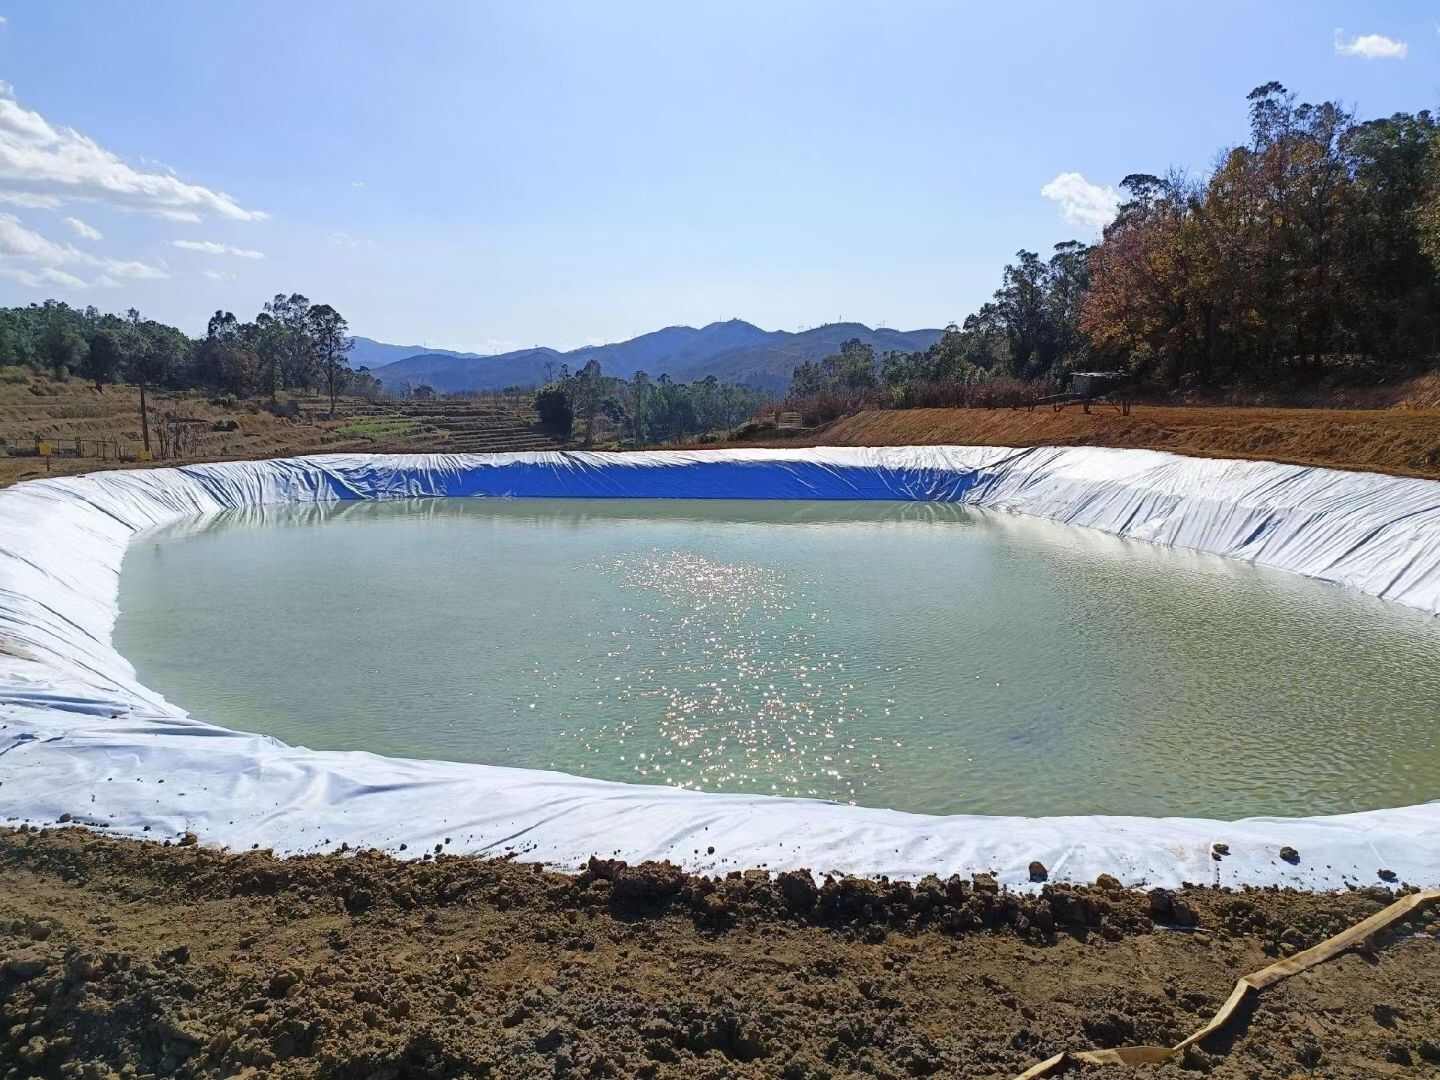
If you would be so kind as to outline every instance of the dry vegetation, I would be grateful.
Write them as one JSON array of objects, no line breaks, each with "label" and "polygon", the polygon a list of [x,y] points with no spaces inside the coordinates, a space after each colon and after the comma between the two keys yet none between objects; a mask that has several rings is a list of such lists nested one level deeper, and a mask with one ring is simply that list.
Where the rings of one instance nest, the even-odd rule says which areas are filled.
[{"label": "dry vegetation", "polygon": [[[347,451],[431,451],[462,452],[555,448],[558,444],[538,429],[528,399],[500,396],[471,400],[372,404],[358,399],[342,399],[335,419],[330,419],[328,401],[302,397],[276,415],[261,401],[208,397],[201,392],[150,392],[152,447],[159,452],[159,431],[166,413],[189,419],[184,451],[155,465],[235,459],[259,459],[299,454]],[[41,477],[117,467],[138,467],[142,441],[138,389],[114,384],[101,391],[81,379],[56,380],[17,367],[0,369],[0,485]],[[34,453],[40,443],[49,443],[49,460]],[[75,456],[77,439],[82,443],[83,456]]]}]

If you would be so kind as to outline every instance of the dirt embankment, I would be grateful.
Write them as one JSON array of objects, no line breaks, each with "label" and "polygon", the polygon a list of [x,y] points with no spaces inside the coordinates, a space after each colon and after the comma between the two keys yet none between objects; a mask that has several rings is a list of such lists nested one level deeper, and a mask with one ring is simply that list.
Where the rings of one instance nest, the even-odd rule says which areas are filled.
[{"label": "dirt embankment", "polygon": [[[751,874],[716,880],[687,876],[670,866],[594,862],[589,873],[569,878],[518,863],[437,856],[405,864],[375,853],[288,859],[104,839],[83,831],[0,831],[0,1076],[567,1077],[1009,1077],[1059,1049],[1177,1041],[1211,1016],[1237,976],[1327,937],[1377,910],[1391,898],[1383,888],[1336,896],[1195,889],[1153,897],[1100,884],[1019,898],[982,877],[900,883]],[[1243,1078],[1419,1076],[1440,1074],[1440,913],[1431,910],[1369,945],[1271,989],[1237,1026],[1148,1075]]]},{"label": "dirt embankment", "polygon": [[1085,445],[1153,449],[1200,456],[1270,460],[1440,479],[1440,409],[1330,410],[1211,407],[1138,406],[1127,417],[1110,407],[1095,406],[1089,415],[1075,406],[1057,413],[1046,407],[1030,411],[1002,409],[923,409],[864,412],[788,439],[735,445],[785,445],[868,446],[939,444],[1025,446],[1048,445]]}]

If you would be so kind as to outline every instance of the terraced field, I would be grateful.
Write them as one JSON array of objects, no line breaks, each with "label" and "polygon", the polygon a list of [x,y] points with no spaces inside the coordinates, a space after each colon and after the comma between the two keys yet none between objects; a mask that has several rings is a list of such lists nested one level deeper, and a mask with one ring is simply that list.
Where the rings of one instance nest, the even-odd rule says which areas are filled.
[{"label": "terraced field", "polygon": [[[470,453],[563,449],[564,444],[541,429],[528,396],[496,396],[476,399],[448,399],[370,403],[358,400],[343,402],[336,408],[336,435],[369,441],[378,449]],[[318,420],[329,417],[329,400],[305,399],[301,401],[302,412]]]},{"label": "terraced field", "polygon": [[[211,398],[201,392],[150,392],[151,460],[162,465],[233,459],[257,459],[333,451],[471,453],[561,449],[566,444],[541,430],[528,395],[494,395],[481,398],[371,403],[360,399],[339,399],[332,419],[328,400],[319,397],[283,398],[277,411],[263,401]],[[137,388],[112,385],[101,391],[78,379],[59,381],[8,367],[13,376],[0,381],[0,486],[33,478],[145,465]],[[184,432],[181,443],[166,454],[159,434],[166,414],[179,418]]]},{"label": "terraced field", "polygon": [[[26,382],[0,384],[0,485],[43,476],[141,465],[146,458],[137,389],[127,386],[109,386],[103,392],[77,379],[61,382],[36,377]],[[303,424],[274,415],[255,403],[209,400],[204,394],[152,392],[148,396],[152,460],[159,464],[241,458],[260,458],[328,449],[334,437],[328,427]],[[171,432],[162,433],[167,414],[181,419],[183,434],[167,460],[165,452]]]}]

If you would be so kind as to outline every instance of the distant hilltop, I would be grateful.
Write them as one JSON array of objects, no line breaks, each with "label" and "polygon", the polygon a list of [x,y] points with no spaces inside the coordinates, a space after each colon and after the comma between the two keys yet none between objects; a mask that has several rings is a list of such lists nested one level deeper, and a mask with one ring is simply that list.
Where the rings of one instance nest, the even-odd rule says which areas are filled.
[{"label": "distant hilltop", "polygon": [[742,320],[734,319],[701,327],[671,326],[618,343],[562,351],[540,347],[488,356],[440,349],[394,345],[358,336],[349,358],[353,367],[367,366],[388,387],[426,384],[443,393],[542,384],[558,374],[562,364],[575,371],[596,359],[606,375],[629,378],[640,370],[656,378],[663,374],[680,383],[708,377],[783,392],[796,365],[836,353],[843,342],[857,338],[880,354],[893,350],[908,352],[926,349],[942,335],[939,329],[898,331],[849,322],[826,324],[803,332],[767,331]]}]

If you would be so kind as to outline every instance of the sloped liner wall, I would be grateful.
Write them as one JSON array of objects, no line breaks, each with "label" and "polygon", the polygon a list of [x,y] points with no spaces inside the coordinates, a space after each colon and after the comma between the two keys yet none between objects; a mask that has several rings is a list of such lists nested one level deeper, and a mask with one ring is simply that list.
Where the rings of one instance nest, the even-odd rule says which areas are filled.
[{"label": "sloped liner wall", "polygon": [[[1026,886],[1030,860],[1043,861],[1054,879],[1088,880],[1105,871],[1132,883],[1281,883],[1317,889],[1372,882],[1382,867],[1415,884],[1440,885],[1440,803],[1329,817],[1228,822],[1176,818],[928,816],[802,800],[700,793],[491,766],[389,759],[361,752],[316,752],[205,724],[136,682],[132,667],[111,647],[119,572],[126,545],[140,531],[211,511],[287,502],[427,496],[515,496],[935,500],[1030,514],[1132,538],[1238,558],[1315,577],[1440,615],[1440,483],[1268,463],[1192,459],[1152,451],[1073,448],[913,448],[392,456],[344,455],[95,474],[34,481],[0,492],[0,821],[50,824],[66,819],[154,839],[194,830],[205,843],[299,852],[362,845],[421,853],[450,837],[449,852],[517,853],[570,868],[594,853],[672,860],[705,872],[759,865],[909,876],[994,869],[1008,885]],[[1216,863],[1209,852],[1214,841],[1229,844],[1230,855]],[[1278,858],[1282,845],[1301,852],[1296,866]],[[1195,732],[1197,754],[1211,751]]]}]

